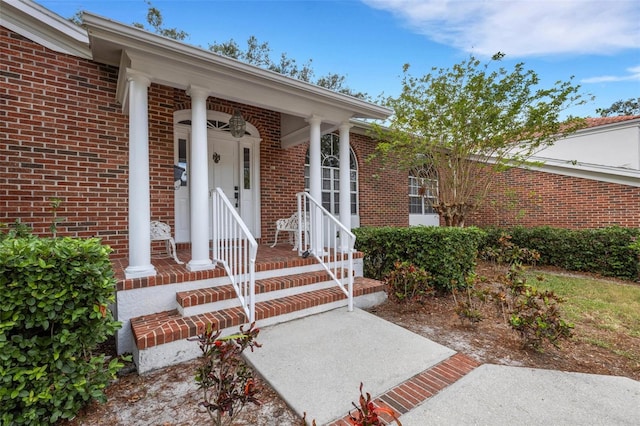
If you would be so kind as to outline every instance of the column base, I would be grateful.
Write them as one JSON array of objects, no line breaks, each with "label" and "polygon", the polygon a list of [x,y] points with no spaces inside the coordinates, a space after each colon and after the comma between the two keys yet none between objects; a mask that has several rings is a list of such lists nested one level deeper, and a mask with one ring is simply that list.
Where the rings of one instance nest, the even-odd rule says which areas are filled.
[{"label": "column base", "polygon": [[147,277],[156,275],[156,271],[155,267],[151,264],[147,265],[141,266],[128,266],[125,270],[125,279]]},{"label": "column base", "polygon": [[216,264],[214,263],[209,259],[205,259],[203,260],[193,260],[189,262],[186,266],[189,271],[197,271],[213,269],[216,267]]}]

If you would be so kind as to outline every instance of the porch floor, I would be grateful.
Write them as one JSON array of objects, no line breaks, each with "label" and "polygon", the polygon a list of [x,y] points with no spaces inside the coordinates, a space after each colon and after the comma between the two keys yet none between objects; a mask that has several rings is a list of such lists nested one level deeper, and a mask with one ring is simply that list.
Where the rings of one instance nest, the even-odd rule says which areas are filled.
[{"label": "porch floor", "polygon": [[[177,264],[164,250],[164,246],[154,246],[151,261],[157,272],[155,276],[125,279],[125,270],[128,265],[128,259],[113,259],[112,263],[117,281],[117,291],[198,280],[221,277],[225,275],[224,267],[218,266],[212,269],[200,271],[189,271],[186,266],[191,259],[190,249],[178,248],[177,255],[184,264]],[[255,271],[260,272],[292,267],[311,265],[317,263],[313,257],[303,258],[299,256],[297,251],[292,250],[292,245],[284,243],[273,248],[266,244],[258,246]],[[354,259],[363,257],[361,252],[355,252]]]}]

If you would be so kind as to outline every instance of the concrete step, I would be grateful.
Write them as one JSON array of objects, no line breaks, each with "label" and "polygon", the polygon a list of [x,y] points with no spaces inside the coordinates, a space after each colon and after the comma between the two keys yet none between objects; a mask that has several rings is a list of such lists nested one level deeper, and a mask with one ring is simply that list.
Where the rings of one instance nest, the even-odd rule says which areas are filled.
[{"label": "concrete step", "polygon": [[[134,357],[139,373],[142,373],[198,357],[201,353],[197,343],[186,339],[200,335],[209,323],[222,330],[225,335],[237,332],[240,325],[248,323],[242,307],[237,306],[184,317],[178,310],[167,311],[130,319],[135,342]],[[328,288],[324,288],[274,299],[256,302],[256,322],[259,328],[330,310],[347,305],[347,299],[343,292],[335,285]],[[381,303],[386,299],[383,282],[356,276],[354,280],[354,306],[365,308]]]}]

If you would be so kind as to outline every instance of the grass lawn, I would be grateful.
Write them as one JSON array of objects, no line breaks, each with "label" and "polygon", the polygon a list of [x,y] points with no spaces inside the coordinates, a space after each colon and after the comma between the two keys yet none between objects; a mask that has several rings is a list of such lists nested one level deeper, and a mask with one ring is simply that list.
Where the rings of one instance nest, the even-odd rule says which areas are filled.
[{"label": "grass lawn", "polygon": [[[576,337],[591,344],[606,348],[640,363],[640,353],[635,353],[628,351],[622,351],[616,348],[616,342],[623,338],[640,338],[640,285],[603,279],[587,278],[555,274],[536,271],[528,271],[527,276],[527,281],[541,289],[552,290],[566,300],[562,307],[566,316],[566,320],[576,325]],[[590,332],[581,332],[580,328],[588,328]],[[537,278],[543,278],[542,282]]]}]

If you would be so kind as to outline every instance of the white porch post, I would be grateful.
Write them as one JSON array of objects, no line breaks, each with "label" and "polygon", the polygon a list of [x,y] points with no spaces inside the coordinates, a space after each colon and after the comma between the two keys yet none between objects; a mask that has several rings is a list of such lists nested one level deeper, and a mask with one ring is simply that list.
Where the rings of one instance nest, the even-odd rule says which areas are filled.
[{"label": "white porch post", "polygon": [[189,179],[190,191],[190,225],[191,247],[191,259],[187,266],[189,270],[194,271],[214,268],[214,266],[209,256],[209,204],[207,134],[207,120],[206,101],[208,94],[206,89],[190,86],[187,92],[192,101],[191,148]]},{"label": "white porch post", "polygon": [[128,200],[129,264],[125,271],[126,278],[136,278],[156,275],[156,271],[151,262],[150,213],[150,183],[149,160],[148,119],[148,88],[151,82],[147,76],[129,71],[127,78],[128,85],[129,121],[129,180],[128,184],[129,196]]},{"label": "white porch post", "polygon": [[[351,230],[351,199],[350,176],[350,150],[349,129],[353,126],[347,122],[343,122],[339,127],[339,155],[340,159],[339,168],[339,177],[340,181],[339,188],[339,195],[340,221],[347,229]],[[348,239],[341,237],[341,248],[344,253],[348,248],[346,244]]]},{"label": "white porch post", "polygon": [[[310,139],[309,158],[310,170],[309,174],[310,180],[310,196],[322,204],[321,148],[321,131],[320,126],[322,121],[320,117],[313,115],[306,120],[310,125]],[[315,230],[312,236],[313,245],[310,249],[318,255],[322,255],[324,249],[323,245],[322,226],[322,216],[320,211],[316,210],[311,212],[311,217],[314,221],[311,227]]]}]

